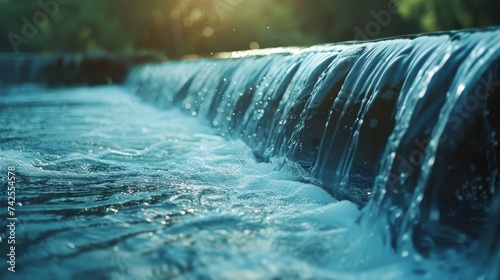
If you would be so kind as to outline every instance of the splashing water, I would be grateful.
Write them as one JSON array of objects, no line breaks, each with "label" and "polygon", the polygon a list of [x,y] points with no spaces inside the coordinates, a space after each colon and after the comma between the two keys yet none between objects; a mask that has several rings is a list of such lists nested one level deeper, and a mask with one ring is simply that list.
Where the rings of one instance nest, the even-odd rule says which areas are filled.
[{"label": "splashing water", "polygon": [[[250,279],[283,276],[306,278],[316,276],[324,279],[327,269],[320,269],[331,248],[342,245],[346,227],[359,215],[359,210],[350,202],[337,202],[322,189],[307,182],[307,175],[295,172],[299,168],[281,159],[271,163],[256,163],[250,151],[243,142],[226,140],[216,135],[212,129],[175,110],[161,112],[134,100],[124,89],[116,87],[61,89],[26,88],[10,88],[3,94],[1,115],[3,144],[1,156],[2,170],[8,165],[15,166],[17,175],[17,215],[19,223],[16,229],[17,265],[16,279],[28,279],[36,274],[43,278],[122,278],[179,277],[227,279],[237,277]],[[11,276],[2,262],[2,278]]]},{"label": "splashing water", "polygon": [[[500,116],[495,109],[499,105],[500,75],[500,32],[498,28],[434,34],[358,44],[320,46],[298,51],[294,49],[277,54],[248,56],[236,59],[207,60],[150,65],[138,69],[130,75],[128,84],[139,97],[160,107],[179,106],[191,115],[202,117],[223,136],[239,138],[246,142],[258,159],[266,161],[275,156],[283,156],[297,163],[314,177],[321,180],[320,185],[337,198],[346,198],[363,207],[364,214],[351,230],[364,232],[347,251],[358,256],[357,261],[332,259],[332,265],[340,270],[368,269],[393,262],[393,258],[380,258],[380,255],[396,256],[411,263],[416,274],[429,277],[421,264],[423,260],[434,260],[438,268],[468,279],[482,274],[495,279],[498,254],[498,212],[494,205],[498,199],[498,127]],[[475,263],[474,267],[463,267],[466,262]]]},{"label": "splashing water", "polygon": [[[0,103],[1,169],[15,165],[18,225],[16,229],[17,277],[66,278],[299,279],[498,279],[500,202],[498,176],[499,85],[500,35],[498,28],[488,29],[415,36],[375,42],[319,46],[306,49],[285,49],[230,54],[228,58],[151,64],[135,69],[124,87],[117,86],[50,89],[28,85],[3,88]],[[6,233],[1,234],[2,252],[6,252]],[[1,263],[2,279],[12,277]]]}]

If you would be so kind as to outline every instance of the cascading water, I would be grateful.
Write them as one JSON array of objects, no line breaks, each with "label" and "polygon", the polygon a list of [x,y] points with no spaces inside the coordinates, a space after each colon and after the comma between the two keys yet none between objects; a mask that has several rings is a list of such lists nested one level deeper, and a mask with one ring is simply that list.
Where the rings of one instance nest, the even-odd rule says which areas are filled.
[{"label": "cascading water", "polygon": [[[417,275],[426,269],[418,266],[425,260],[436,260],[438,270],[452,271],[459,278],[484,277],[497,280],[500,255],[500,200],[498,131],[500,126],[500,32],[498,28],[404,37],[374,42],[319,46],[305,49],[290,49],[274,50],[272,54],[236,53],[222,59],[209,59],[152,64],[135,69],[128,78],[127,85],[141,98],[160,107],[179,106],[190,115],[206,119],[222,136],[244,140],[259,160],[266,161],[273,157],[286,157],[320,180],[319,184],[337,198],[346,198],[363,207],[363,214],[350,230],[354,233],[349,247],[332,257],[331,266],[341,270],[363,267],[369,269],[391,261],[396,256],[413,264],[412,268]],[[358,255],[358,262],[346,261],[345,254]],[[469,262],[475,265],[463,267]]]},{"label": "cascading water", "polygon": [[217,58],[150,64],[131,70],[124,85],[89,87],[81,84],[120,83],[130,67],[149,58],[107,56],[0,57],[0,177],[7,182],[7,170],[15,170],[16,204],[15,251],[7,242],[12,231],[0,231],[0,256],[15,252],[15,274],[8,270],[14,264],[0,261],[0,279],[94,279],[500,279],[500,242],[499,149],[500,105],[500,28],[482,29],[401,37],[371,42],[355,42],[306,48],[289,48],[220,54]]}]

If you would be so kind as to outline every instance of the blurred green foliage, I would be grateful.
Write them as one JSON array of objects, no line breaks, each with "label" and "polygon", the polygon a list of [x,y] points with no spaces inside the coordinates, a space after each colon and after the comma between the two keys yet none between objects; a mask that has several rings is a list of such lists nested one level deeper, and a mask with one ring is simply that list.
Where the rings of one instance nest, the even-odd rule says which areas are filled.
[{"label": "blurred green foliage", "polygon": [[306,46],[320,43],[344,41],[356,39],[372,39],[403,34],[450,29],[491,26],[500,24],[500,2],[496,0],[354,0],[350,1],[332,0],[143,0],[0,0],[0,51],[6,52],[19,51],[74,52],[97,51],[133,52],[158,51],[172,57],[179,57],[190,53],[209,54],[214,52],[283,46]]},{"label": "blurred green foliage", "polygon": [[454,29],[491,26],[500,24],[500,1],[486,0],[401,0],[399,11],[402,17],[411,21],[418,25],[422,31],[432,31]]}]

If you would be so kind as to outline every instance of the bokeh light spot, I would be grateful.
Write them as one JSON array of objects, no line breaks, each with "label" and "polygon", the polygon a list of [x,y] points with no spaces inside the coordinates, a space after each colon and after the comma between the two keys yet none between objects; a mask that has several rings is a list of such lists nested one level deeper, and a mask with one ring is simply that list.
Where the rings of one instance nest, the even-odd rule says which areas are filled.
[{"label": "bokeh light spot", "polygon": [[259,43],[254,41],[255,42],[251,42],[250,45],[250,49],[259,49],[260,46]]},{"label": "bokeh light spot", "polygon": [[212,27],[205,27],[203,31],[203,36],[207,37],[211,37],[214,33],[214,31]]}]

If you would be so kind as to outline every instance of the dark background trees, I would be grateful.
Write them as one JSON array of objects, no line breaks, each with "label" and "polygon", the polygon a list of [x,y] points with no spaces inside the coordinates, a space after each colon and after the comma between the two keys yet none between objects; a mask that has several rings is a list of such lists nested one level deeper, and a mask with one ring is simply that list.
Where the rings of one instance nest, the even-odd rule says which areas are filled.
[{"label": "dark background trees", "polygon": [[28,1],[0,0],[0,52],[75,52],[98,51],[127,52],[157,52],[172,57],[195,53],[206,54],[223,51],[284,46],[305,46],[322,43],[345,41],[356,39],[373,39],[404,34],[442,30],[500,25],[500,3],[496,0],[354,0],[350,1],[330,0],[147,0],[32,0]]}]

